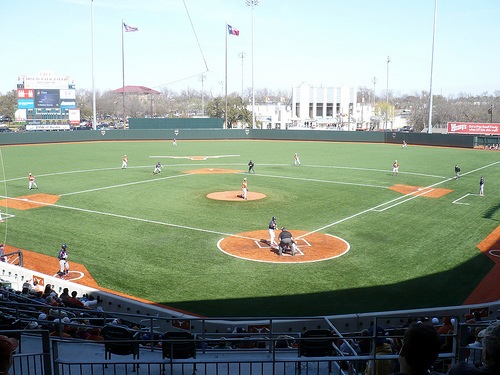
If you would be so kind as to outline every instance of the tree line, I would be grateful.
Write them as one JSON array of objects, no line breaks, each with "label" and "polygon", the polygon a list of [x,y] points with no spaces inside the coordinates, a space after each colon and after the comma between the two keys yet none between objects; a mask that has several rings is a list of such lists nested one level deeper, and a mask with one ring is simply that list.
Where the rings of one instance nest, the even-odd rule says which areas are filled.
[{"label": "tree line", "polygon": [[[162,88],[160,94],[148,95],[125,94],[125,103],[126,117],[191,117],[196,116],[219,117],[225,118],[226,107],[225,97],[208,92],[203,93],[189,88],[180,92],[176,92],[167,88]],[[463,93],[453,96],[433,95],[433,114],[432,123],[434,127],[446,126],[446,122],[457,122],[500,123],[500,89],[492,94],[486,92],[476,95]],[[424,91],[414,93],[410,95],[404,94],[396,94],[390,91],[388,96],[383,92],[378,96],[373,97],[373,90],[363,87],[358,89],[357,98],[358,103],[376,103],[376,108],[392,107],[396,110],[404,110],[409,125],[414,127],[415,131],[420,131],[428,126],[429,107],[429,93]],[[104,118],[123,119],[123,95],[110,90],[96,93],[96,114],[99,121]],[[250,124],[252,116],[247,107],[251,102],[251,90],[248,89],[241,93],[231,93],[228,97],[227,113],[228,117],[228,124],[239,122]],[[291,93],[280,90],[274,91],[267,89],[260,89],[255,91],[255,103],[274,102],[284,102],[290,104]],[[92,107],[93,99],[91,90],[79,89],[77,93],[77,106],[81,111],[81,119],[93,119]],[[17,97],[16,90],[12,90],[4,94],[0,94],[0,116],[7,116],[14,119],[14,114],[17,107]]]}]

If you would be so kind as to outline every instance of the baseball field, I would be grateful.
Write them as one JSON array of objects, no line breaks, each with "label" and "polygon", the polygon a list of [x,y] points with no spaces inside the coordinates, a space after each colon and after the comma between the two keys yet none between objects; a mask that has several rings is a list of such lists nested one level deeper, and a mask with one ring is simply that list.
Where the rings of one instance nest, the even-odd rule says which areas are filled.
[{"label": "baseball field", "polygon": [[[500,154],[494,151],[412,146],[404,149],[399,145],[319,142],[257,141],[179,141],[175,148],[170,141],[72,143],[1,147],[0,209],[7,218],[0,226],[0,235],[7,245],[46,256],[39,266],[54,275],[58,270],[57,254],[62,243],[67,244],[71,268],[81,265],[100,287],[204,316],[308,316],[456,305],[469,301],[484,278],[491,277],[495,264],[495,251],[486,254],[477,246],[499,226],[500,215],[497,188],[500,184]],[[290,229],[297,242],[299,253],[280,255],[268,245],[268,222],[276,215],[278,226]],[[238,198],[244,177],[248,180],[248,201]],[[28,190],[28,173],[34,173],[39,189]],[[478,196],[480,176],[485,178],[484,196]],[[255,162],[255,174],[247,174],[249,159]],[[392,165],[396,159],[399,164],[399,175],[392,175]],[[455,180],[454,165],[461,167],[461,179]],[[163,165],[161,173],[152,175],[156,162]],[[121,169],[123,155],[128,156],[128,168]],[[294,165],[294,153],[300,157],[301,166]],[[483,299],[499,299],[492,294],[484,293]]]}]

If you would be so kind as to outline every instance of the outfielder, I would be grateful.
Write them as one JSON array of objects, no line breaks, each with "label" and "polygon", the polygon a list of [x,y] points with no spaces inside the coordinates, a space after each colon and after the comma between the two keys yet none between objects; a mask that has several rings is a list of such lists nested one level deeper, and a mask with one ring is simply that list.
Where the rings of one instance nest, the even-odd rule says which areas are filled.
[{"label": "outfielder", "polygon": [[68,257],[67,248],[66,244],[62,244],[61,249],[59,252],[58,256],[60,267],[60,272],[58,273],[60,277],[68,276],[69,272],[69,264],[67,260]]},{"label": "outfielder", "polygon": [[277,217],[273,216],[272,219],[269,224],[269,228],[268,230],[270,237],[270,241],[269,241],[271,248],[277,248],[278,246],[278,245],[275,241],[275,232],[273,232],[277,229],[276,218]]},{"label": "outfielder", "polygon": [[128,159],[126,154],[122,160],[122,169],[126,169],[127,167],[127,165]]},{"label": "outfielder", "polygon": [[156,173],[160,174],[161,172],[162,164],[161,166],[160,162],[158,162],[155,167],[154,172],[151,174],[154,175]]},{"label": "outfielder", "polygon": [[458,180],[460,177],[460,172],[461,170],[459,166],[457,165],[455,165],[456,180]]},{"label": "outfielder", "polygon": [[29,173],[29,190],[31,190],[33,185],[37,190],[38,188],[38,187],[35,181],[35,177],[31,174],[33,173]]},{"label": "outfielder", "polygon": [[396,159],[394,163],[393,162],[393,166],[392,170],[394,176],[395,172],[397,176],[398,174],[399,165]]},{"label": "outfielder", "polygon": [[175,138],[173,140],[173,146],[176,147],[177,146],[177,142]]},{"label": "outfielder", "polygon": [[295,165],[299,164],[298,165],[302,164],[300,162],[300,161],[299,157],[297,153],[295,153],[294,157]]}]

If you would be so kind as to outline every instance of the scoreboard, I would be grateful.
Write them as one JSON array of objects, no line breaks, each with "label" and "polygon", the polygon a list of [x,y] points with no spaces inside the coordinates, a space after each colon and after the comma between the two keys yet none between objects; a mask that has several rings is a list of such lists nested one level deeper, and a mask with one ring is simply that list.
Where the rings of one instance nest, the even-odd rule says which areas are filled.
[{"label": "scoreboard", "polygon": [[16,112],[16,122],[24,122],[26,125],[26,130],[69,130],[71,125],[76,125],[80,123],[80,111],[76,106],[76,90],[74,84],[69,82],[69,76],[58,77],[51,71],[39,71],[38,76],[21,76],[18,80],[23,82],[17,84],[17,92],[18,108]]}]

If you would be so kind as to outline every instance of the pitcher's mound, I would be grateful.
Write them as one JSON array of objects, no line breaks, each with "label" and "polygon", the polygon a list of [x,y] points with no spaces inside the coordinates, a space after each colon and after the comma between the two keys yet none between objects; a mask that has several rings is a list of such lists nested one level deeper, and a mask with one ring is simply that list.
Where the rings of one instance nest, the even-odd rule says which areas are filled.
[{"label": "pitcher's mound", "polygon": [[[267,230],[259,230],[261,231],[246,232],[222,239],[217,243],[220,250],[229,255],[239,258],[262,262],[285,263],[296,263],[313,262],[331,259],[342,255],[348,252],[350,248],[349,243],[341,238],[332,235],[295,230],[290,230],[297,245],[297,251],[294,257],[289,251],[280,256],[278,250],[270,246],[269,242],[269,234]],[[276,239],[277,243],[279,231],[276,231]]]},{"label": "pitcher's mound", "polygon": [[[216,192],[208,194],[207,197],[208,198],[216,200],[233,201],[240,201],[244,202],[245,200],[240,197],[243,191],[232,191]],[[266,196],[265,194],[256,192],[247,192],[247,201],[252,200],[256,200],[265,198]]]}]

